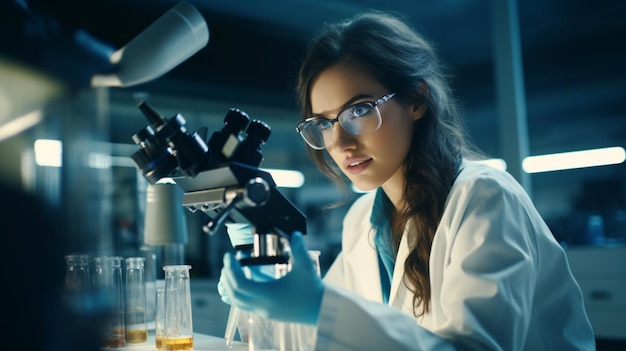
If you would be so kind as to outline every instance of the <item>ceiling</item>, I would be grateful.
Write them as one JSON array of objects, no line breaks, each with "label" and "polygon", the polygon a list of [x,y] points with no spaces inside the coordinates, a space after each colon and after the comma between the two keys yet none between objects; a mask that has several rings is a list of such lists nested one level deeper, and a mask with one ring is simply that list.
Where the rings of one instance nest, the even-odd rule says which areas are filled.
[{"label": "ceiling", "polygon": [[[324,22],[337,20],[371,8],[398,12],[410,20],[411,24],[433,42],[453,75],[453,86],[465,110],[471,137],[489,155],[500,157],[500,141],[496,136],[498,131],[497,106],[494,82],[492,33],[502,29],[492,28],[490,0],[406,0],[402,1],[350,0],[188,0],[203,14],[210,31],[210,40],[205,48],[161,78],[139,86],[111,91],[111,141],[130,144],[130,136],[146,123],[136,108],[137,100],[146,99],[165,114],[183,112],[189,124],[199,128],[203,124],[219,125],[228,106],[246,107],[254,117],[267,120],[275,131],[267,146],[276,151],[295,139],[293,127],[298,119],[292,89],[298,64],[306,45]],[[626,3],[622,0],[518,0],[530,154],[536,154],[611,146],[626,146]],[[178,2],[161,0],[52,0],[36,2],[64,26],[84,29],[100,40],[116,48],[123,46]],[[303,158],[302,148],[286,148],[289,154],[280,156],[292,163]],[[609,175],[625,179],[625,168],[617,166],[607,170]]]},{"label": "ceiling", "polygon": [[[222,100],[284,109],[294,107],[292,88],[298,63],[306,44],[325,21],[334,21],[371,8],[396,11],[411,20],[413,25],[434,42],[445,62],[451,67],[458,96],[466,108],[470,130],[479,145],[492,154],[498,154],[497,140],[491,137],[496,129],[492,50],[491,2],[487,0],[403,1],[347,0],[290,0],[268,1],[248,0],[228,1],[190,0],[204,15],[210,31],[210,42],[205,48],[157,81],[128,89],[123,92],[142,92],[208,100]],[[519,0],[519,24],[521,36],[531,153],[562,151],[583,147],[598,147],[624,143],[626,132],[626,27],[626,3],[622,1]],[[131,0],[83,1],[49,0],[47,7],[67,27],[81,28],[114,47],[122,46],[178,2]],[[127,140],[122,126],[115,126],[113,139]]]}]

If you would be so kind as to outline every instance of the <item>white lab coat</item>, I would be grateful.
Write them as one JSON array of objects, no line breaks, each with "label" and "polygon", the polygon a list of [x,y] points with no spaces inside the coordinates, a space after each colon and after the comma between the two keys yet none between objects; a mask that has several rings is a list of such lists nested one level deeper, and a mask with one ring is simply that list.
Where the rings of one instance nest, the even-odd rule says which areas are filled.
[{"label": "white lab coat", "polygon": [[475,162],[463,161],[463,167],[450,192],[440,224],[436,231],[430,257],[430,278],[432,297],[429,313],[420,317],[413,316],[413,295],[403,282],[404,264],[408,254],[407,235],[403,236],[396,259],[388,305],[383,304],[377,254],[373,241],[375,233],[369,222],[375,193],[366,194],[356,200],[347,214],[343,223],[342,250],[324,278],[326,285],[319,318],[316,351],[357,350],[533,350],[595,350],[594,335],[584,309],[581,292],[571,273],[564,251],[555,240],[524,190],[509,174]]}]

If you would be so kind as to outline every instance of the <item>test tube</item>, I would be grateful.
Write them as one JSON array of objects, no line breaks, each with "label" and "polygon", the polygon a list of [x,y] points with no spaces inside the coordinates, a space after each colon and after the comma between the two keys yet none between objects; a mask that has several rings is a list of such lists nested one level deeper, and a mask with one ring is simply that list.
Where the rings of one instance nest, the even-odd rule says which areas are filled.
[{"label": "test tube", "polygon": [[157,351],[164,351],[164,345],[163,341],[165,333],[165,289],[161,288],[157,288],[156,295],[156,300],[155,323],[155,345]]},{"label": "test tube", "polygon": [[194,346],[192,319],[189,272],[191,265],[171,265],[163,267],[165,274],[165,298],[164,347],[166,351],[192,351]]},{"label": "test tube", "polygon": [[102,336],[101,347],[105,349],[112,348],[119,348],[124,346],[125,337],[124,316],[124,309],[123,300],[124,302],[121,266],[122,257],[96,257],[94,260],[94,281],[97,291],[105,297],[107,302],[110,306],[110,310],[105,323]]},{"label": "test tube", "polygon": [[144,271],[144,257],[132,257],[125,260],[126,266],[126,284],[125,329],[125,338],[127,343],[139,343],[146,342],[148,333],[147,329],[146,300],[146,295]]},{"label": "test tube", "polygon": [[66,265],[65,274],[65,290],[71,293],[89,293],[91,285],[89,263],[89,256],[80,254],[73,254],[64,256]]},{"label": "test tube", "polygon": [[239,308],[233,305],[231,306],[227,321],[225,332],[226,347],[231,347],[233,342],[241,312]]}]

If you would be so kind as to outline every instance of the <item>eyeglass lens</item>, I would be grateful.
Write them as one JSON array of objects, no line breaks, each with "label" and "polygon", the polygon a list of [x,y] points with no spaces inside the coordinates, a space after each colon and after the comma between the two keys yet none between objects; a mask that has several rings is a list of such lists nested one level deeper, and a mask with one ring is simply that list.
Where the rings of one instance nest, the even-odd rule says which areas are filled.
[{"label": "eyeglass lens", "polygon": [[[380,127],[381,119],[377,110],[370,102],[365,102],[354,105],[339,114],[337,119],[342,128],[348,133],[352,135],[359,135],[375,131]],[[334,121],[326,119],[315,119],[301,126],[301,133],[305,140],[315,149],[322,149],[333,143],[333,127]]]},{"label": "eyeglass lens", "polygon": [[360,103],[355,105],[340,113],[338,117],[339,123],[346,132],[353,135],[358,135],[374,131],[380,126],[381,120],[374,106],[370,103]]},{"label": "eyeglass lens", "polygon": [[397,93],[391,93],[382,97],[375,102],[363,102],[355,104],[340,112],[336,119],[329,119],[318,117],[312,117],[300,123],[296,129],[310,146],[317,150],[321,150],[332,144],[334,131],[333,126],[335,122],[339,122],[342,128],[348,133],[352,135],[359,135],[375,131],[380,127],[382,120],[377,106],[387,101]]}]

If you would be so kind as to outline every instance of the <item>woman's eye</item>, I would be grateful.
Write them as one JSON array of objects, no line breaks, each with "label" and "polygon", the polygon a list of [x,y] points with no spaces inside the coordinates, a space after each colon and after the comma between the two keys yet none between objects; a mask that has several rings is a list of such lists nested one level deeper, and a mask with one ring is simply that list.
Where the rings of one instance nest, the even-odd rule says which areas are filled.
[{"label": "woman's eye", "polygon": [[358,105],[352,108],[352,113],[353,117],[361,117],[367,114],[371,111],[371,107],[368,105]]},{"label": "woman's eye", "polygon": [[318,123],[318,127],[320,130],[324,130],[332,128],[333,123],[331,123],[327,121],[319,121]]}]

